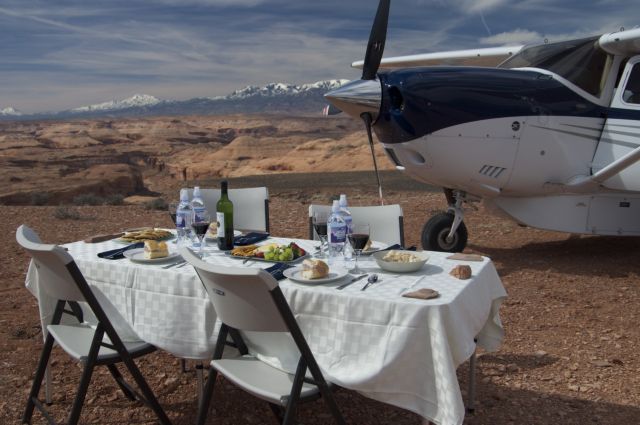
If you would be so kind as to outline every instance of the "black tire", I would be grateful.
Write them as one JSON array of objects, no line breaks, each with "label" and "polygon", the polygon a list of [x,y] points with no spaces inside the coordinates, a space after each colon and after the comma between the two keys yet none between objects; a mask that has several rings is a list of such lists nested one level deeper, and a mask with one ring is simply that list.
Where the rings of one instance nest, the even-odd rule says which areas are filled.
[{"label": "black tire", "polygon": [[454,235],[452,242],[447,243],[446,238],[453,224],[455,214],[442,212],[435,215],[429,219],[423,228],[421,239],[423,249],[428,250],[446,252],[462,252],[466,246],[468,238],[468,233],[464,222],[461,222],[457,230]]}]

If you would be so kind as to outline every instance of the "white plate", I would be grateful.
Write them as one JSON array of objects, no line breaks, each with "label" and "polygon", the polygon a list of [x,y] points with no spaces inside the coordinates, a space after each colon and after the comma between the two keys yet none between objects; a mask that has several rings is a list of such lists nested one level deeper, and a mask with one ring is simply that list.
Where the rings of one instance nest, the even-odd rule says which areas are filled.
[{"label": "white plate", "polygon": [[[217,240],[217,236],[214,236],[210,233],[208,231],[205,237],[206,240],[209,241]],[[242,232],[238,230],[234,230],[234,237],[237,237],[242,235],[243,234]]]},{"label": "white plate", "polygon": [[375,252],[381,249],[387,248],[388,246],[389,245],[382,242],[373,241],[369,249],[365,250],[362,251],[361,255],[370,255]]},{"label": "white plate", "polygon": [[302,267],[293,267],[295,268],[290,268],[283,271],[283,275],[288,278],[294,281],[303,283],[320,284],[331,282],[338,280],[348,275],[348,271],[341,269],[335,270],[329,272],[328,276],[323,278],[311,279],[307,279],[302,277]]},{"label": "white plate", "polygon": [[131,261],[139,263],[150,263],[148,264],[168,262],[175,259],[181,255],[177,252],[170,252],[168,256],[159,258],[149,259],[144,258],[144,248],[138,248],[134,249],[131,249],[124,252],[123,255]]}]

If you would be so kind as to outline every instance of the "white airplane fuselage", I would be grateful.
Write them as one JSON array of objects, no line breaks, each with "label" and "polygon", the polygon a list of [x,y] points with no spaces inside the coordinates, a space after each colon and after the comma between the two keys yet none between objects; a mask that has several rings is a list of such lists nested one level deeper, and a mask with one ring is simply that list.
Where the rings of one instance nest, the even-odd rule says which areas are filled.
[{"label": "white airplane fuselage", "polygon": [[[459,191],[483,200],[491,207],[497,208],[520,223],[534,227],[565,232],[616,235],[640,235],[640,164],[632,165],[600,184],[577,184],[640,146],[640,105],[622,104],[619,93],[613,93],[610,105],[599,105],[560,78],[555,78],[555,83],[541,89],[561,91],[558,85],[564,85],[575,97],[558,106],[549,104],[533,95],[527,99],[526,91],[514,93],[514,98],[488,96],[488,100],[499,102],[506,99],[499,114],[508,115],[475,120],[468,118],[471,109],[482,103],[482,95],[475,97],[475,105],[460,109],[461,123],[439,128],[420,137],[398,143],[384,143],[390,138],[403,139],[398,133],[407,133],[409,124],[401,120],[407,102],[416,101],[405,96],[402,111],[397,111],[399,118],[394,117],[393,106],[390,113],[380,117],[381,126],[399,124],[398,131],[376,131],[391,159],[412,178],[429,184]],[[456,102],[448,105],[430,98],[436,90],[425,89],[427,102],[420,105],[426,108],[425,120],[432,120],[455,113]],[[520,103],[516,110],[528,102],[534,115],[509,114],[509,102]],[[448,100],[466,90],[465,84],[456,83],[463,90],[450,90]],[[554,78],[548,72],[540,69],[539,76]],[[533,73],[537,70],[507,71]],[[572,114],[560,114],[564,108]]]}]

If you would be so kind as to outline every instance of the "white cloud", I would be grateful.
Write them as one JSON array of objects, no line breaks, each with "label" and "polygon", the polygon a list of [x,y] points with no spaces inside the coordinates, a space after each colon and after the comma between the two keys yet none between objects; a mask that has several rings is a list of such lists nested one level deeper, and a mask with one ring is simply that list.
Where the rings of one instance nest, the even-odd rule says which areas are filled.
[{"label": "white cloud", "polygon": [[534,31],[519,29],[516,30],[505,32],[482,38],[479,40],[481,44],[490,45],[501,45],[524,44],[542,42],[544,38],[542,35]]}]

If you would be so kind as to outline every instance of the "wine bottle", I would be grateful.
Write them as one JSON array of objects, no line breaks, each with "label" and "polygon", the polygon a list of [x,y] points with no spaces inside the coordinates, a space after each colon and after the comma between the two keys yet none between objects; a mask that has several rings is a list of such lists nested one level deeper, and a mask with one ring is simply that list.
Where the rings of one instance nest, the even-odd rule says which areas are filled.
[{"label": "wine bottle", "polygon": [[221,181],[221,196],[216,206],[217,232],[217,242],[219,250],[231,250],[234,246],[233,206],[233,204],[228,197],[228,185],[227,181]]}]

